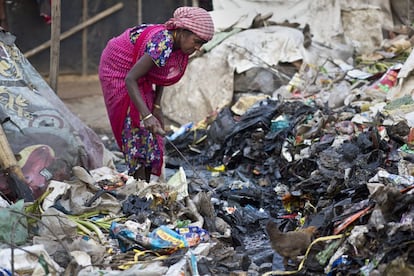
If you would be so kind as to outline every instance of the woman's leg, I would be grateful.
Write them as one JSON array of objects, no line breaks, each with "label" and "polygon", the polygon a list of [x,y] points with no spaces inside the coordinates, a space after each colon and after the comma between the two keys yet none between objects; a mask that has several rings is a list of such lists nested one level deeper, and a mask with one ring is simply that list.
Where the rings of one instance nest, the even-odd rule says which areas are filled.
[{"label": "woman's leg", "polygon": [[148,184],[150,181],[152,169],[151,167],[145,167],[145,180]]},{"label": "woman's leg", "polygon": [[151,172],[152,171],[151,167],[140,166],[138,170],[136,170],[133,176],[136,180],[143,180],[147,182],[148,183],[150,182]]},{"label": "woman's leg", "polygon": [[133,176],[135,179],[136,180],[145,180],[146,178],[145,171],[145,167],[141,166],[141,167],[137,169],[133,175]]},{"label": "woman's leg", "polygon": [[162,159],[162,152],[158,144],[158,140],[155,140],[151,134],[144,127],[132,127],[129,115],[128,113],[124,123],[122,135],[122,149],[128,169],[128,174],[139,180],[143,180],[149,183],[151,176],[153,173],[153,167],[162,164],[161,157]]}]

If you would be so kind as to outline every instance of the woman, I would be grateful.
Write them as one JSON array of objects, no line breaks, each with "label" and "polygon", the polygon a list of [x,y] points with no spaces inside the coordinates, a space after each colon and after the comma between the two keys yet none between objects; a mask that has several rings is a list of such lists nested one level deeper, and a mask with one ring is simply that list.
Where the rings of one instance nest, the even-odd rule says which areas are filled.
[{"label": "woman", "polygon": [[188,57],[196,51],[200,49],[203,44],[212,39],[214,32],[214,26],[211,16],[206,10],[196,7],[181,7],[175,10],[173,17],[164,24],[142,25],[127,29],[120,35],[110,40],[102,53],[99,68],[99,76],[107,110],[113,133],[118,145],[124,154],[126,162],[129,168],[128,173],[136,178],[149,182],[151,174],[160,176],[163,159],[163,117],[160,103],[163,87],[174,84],[180,80],[184,73],[188,63]]}]

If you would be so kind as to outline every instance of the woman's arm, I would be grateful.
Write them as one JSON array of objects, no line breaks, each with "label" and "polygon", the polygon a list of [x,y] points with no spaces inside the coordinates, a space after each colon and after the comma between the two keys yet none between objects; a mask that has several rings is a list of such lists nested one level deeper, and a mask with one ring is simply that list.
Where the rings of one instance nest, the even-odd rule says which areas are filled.
[{"label": "woman's arm", "polygon": [[154,133],[165,133],[162,129],[161,125],[157,118],[151,114],[151,112],[146,105],[143,99],[139,90],[137,82],[139,78],[145,76],[148,72],[154,65],[152,58],[148,54],[144,54],[134,65],[128,73],[125,79],[127,89],[130,97],[133,103],[139,111],[143,119],[145,128]]},{"label": "woman's arm", "polygon": [[144,54],[135,64],[130,70],[127,75],[125,79],[126,84],[129,96],[134,104],[140,112],[141,116],[145,117],[151,113],[143,100],[137,84],[138,79],[146,75],[148,72],[154,65],[153,61],[149,55]]},{"label": "woman's arm", "polygon": [[154,103],[154,108],[153,112],[159,121],[163,129],[164,127],[164,117],[161,106],[161,100],[162,94],[164,87],[162,86],[156,86],[156,91],[155,89],[156,97]]},{"label": "woman's arm", "polygon": [[156,86],[156,91],[155,89],[156,97],[154,103],[155,104],[158,106],[162,105],[161,104],[161,100],[162,94],[164,87],[162,86]]}]

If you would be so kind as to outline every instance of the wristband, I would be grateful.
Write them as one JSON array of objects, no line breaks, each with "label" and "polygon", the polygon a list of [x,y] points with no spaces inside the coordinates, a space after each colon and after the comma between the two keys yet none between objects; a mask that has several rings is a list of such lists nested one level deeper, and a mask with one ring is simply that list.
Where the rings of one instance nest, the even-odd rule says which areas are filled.
[{"label": "wristband", "polygon": [[156,108],[161,109],[161,106],[156,104],[153,104],[153,107]]},{"label": "wristband", "polygon": [[150,113],[148,115],[141,119],[144,121],[152,117],[153,115],[154,114]]}]

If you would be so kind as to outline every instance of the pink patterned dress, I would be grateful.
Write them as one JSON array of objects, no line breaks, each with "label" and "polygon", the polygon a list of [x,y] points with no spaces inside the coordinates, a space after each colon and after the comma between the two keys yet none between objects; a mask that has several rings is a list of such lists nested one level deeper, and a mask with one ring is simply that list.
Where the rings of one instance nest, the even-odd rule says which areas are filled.
[{"label": "pink patterned dress", "polygon": [[152,112],[156,94],[154,90],[155,85],[162,86],[169,86],[179,81],[183,75],[188,63],[188,56],[181,51],[173,49],[173,39],[171,30],[167,30],[164,24],[143,25],[128,29],[118,36],[111,39],[102,53],[99,68],[99,76],[106,106],[113,133],[118,145],[124,154],[131,176],[141,166],[152,167],[152,174],[160,176],[163,159],[163,139],[159,134],[155,137],[141,126],[140,114],[130,98],[126,87],[125,78],[129,71],[138,59],[146,53],[150,55],[156,65],[143,77],[138,80],[138,85],[141,95],[150,111]]}]

